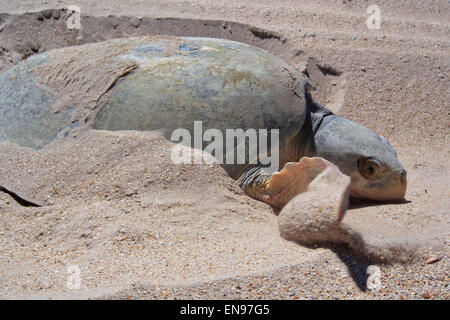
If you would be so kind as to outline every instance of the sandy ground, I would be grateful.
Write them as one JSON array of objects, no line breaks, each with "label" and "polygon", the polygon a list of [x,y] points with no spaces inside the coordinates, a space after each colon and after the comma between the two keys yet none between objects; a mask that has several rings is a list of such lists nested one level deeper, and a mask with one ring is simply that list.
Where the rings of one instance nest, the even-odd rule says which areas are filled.
[{"label": "sandy ground", "polygon": [[[48,1],[1,2],[0,10],[0,70],[5,71],[29,55],[58,47],[130,35],[168,33],[180,35],[215,36],[252,43],[279,55],[300,71],[307,67],[316,90],[313,96],[339,114],[367,126],[386,137],[394,146],[408,173],[407,203],[383,205],[353,204],[343,221],[362,234],[367,243],[384,247],[397,246],[416,252],[417,260],[407,264],[380,265],[380,289],[369,290],[366,284],[371,272],[370,262],[335,248],[308,248],[283,240],[279,235],[276,213],[268,206],[248,198],[220,167],[196,166],[179,167],[171,165],[166,154],[171,145],[156,133],[121,132],[89,132],[75,140],[69,140],[37,152],[5,143],[0,144],[0,182],[50,205],[42,208],[22,208],[6,194],[0,194],[0,298],[275,298],[298,299],[349,298],[448,299],[448,265],[449,225],[448,160],[450,37],[448,1],[378,1],[382,20],[380,30],[369,30],[366,25],[368,3],[360,1],[188,1]],[[82,13],[82,32],[65,28],[66,15],[36,13],[28,16],[22,13],[62,7],[78,3]],[[69,268],[75,266],[80,269],[81,287],[73,290]],[[253,26],[274,31],[265,36],[251,31]],[[441,259],[431,265],[424,261],[432,255]]]}]

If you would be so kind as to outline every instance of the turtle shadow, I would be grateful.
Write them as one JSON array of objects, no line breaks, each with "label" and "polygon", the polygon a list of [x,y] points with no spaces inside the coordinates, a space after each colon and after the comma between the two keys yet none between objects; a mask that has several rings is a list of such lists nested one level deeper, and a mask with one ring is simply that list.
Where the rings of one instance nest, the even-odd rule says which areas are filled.
[{"label": "turtle shadow", "polygon": [[[406,199],[400,200],[380,201],[364,199],[350,198],[349,204],[347,209],[345,210],[347,211],[369,207],[388,205],[402,205],[412,203],[412,201]],[[271,208],[273,212],[276,216],[279,216],[281,209],[273,207],[271,207]]]},{"label": "turtle shadow", "polygon": [[367,289],[367,284],[369,276],[367,272],[369,266],[371,265],[368,260],[360,260],[355,258],[340,251],[333,251],[337,256],[346,266],[349,274],[355,283],[361,291],[365,292]]},{"label": "turtle shadow", "polygon": [[361,248],[353,248],[346,243],[332,243],[328,242],[312,244],[296,241],[297,244],[312,250],[321,248],[328,249],[334,253],[345,265],[350,276],[357,287],[363,292],[368,290],[367,284],[369,276],[368,269],[371,265],[378,264],[386,264],[386,261],[377,257],[364,252]]},{"label": "turtle shadow", "polygon": [[361,208],[377,206],[388,205],[399,205],[408,204],[412,202],[412,201],[404,199],[402,200],[396,200],[380,201],[364,199],[350,198],[349,205],[347,209],[348,210],[361,209]]},{"label": "turtle shadow", "polygon": [[[415,258],[412,251],[402,255],[395,247],[384,247],[368,243],[364,239],[361,233],[351,227],[344,222],[339,222],[333,219],[323,218],[319,229],[315,223],[305,220],[305,224],[300,226],[294,234],[290,232],[285,233],[281,233],[281,237],[306,248],[315,250],[321,248],[330,250],[346,265],[349,275],[360,290],[364,292],[368,289],[367,284],[369,276],[368,268],[373,265],[381,265],[388,266],[397,263],[406,263]],[[272,208],[274,214],[279,215],[281,211],[280,209]],[[404,201],[401,203],[408,203],[411,201]],[[365,201],[362,203],[374,203]],[[378,205],[381,203],[376,203],[372,205]]]}]

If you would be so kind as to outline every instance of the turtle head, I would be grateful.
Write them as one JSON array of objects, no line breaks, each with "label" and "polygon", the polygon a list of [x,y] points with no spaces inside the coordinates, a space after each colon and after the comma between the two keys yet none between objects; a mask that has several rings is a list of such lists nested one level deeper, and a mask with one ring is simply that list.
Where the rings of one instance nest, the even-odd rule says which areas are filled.
[{"label": "turtle head", "polygon": [[324,158],[337,165],[342,172],[351,177],[351,197],[362,198],[380,201],[403,200],[405,195],[407,186],[406,171],[398,160],[396,151],[385,139],[366,127],[332,114],[324,117],[314,136],[316,155]]}]

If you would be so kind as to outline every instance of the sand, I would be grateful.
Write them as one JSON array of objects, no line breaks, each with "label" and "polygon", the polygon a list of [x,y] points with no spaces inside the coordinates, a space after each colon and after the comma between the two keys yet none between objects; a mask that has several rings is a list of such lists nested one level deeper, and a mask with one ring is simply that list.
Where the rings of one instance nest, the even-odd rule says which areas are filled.
[{"label": "sand", "polygon": [[[408,174],[407,202],[402,204],[352,203],[343,220],[345,224],[360,234],[365,243],[387,257],[394,252],[412,254],[413,260],[401,263],[393,260],[374,261],[338,246],[311,247],[284,240],[279,233],[277,212],[267,205],[248,198],[220,167],[201,165],[179,167],[171,164],[167,155],[172,145],[157,133],[93,131],[48,147],[38,152],[6,143],[0,144],[0,182],[48,205],[41,208],[22,207],[6,194],[0,192],[0,298],[115,298],[160,299],[171,298],[365,299],[448,299],[449,198],[448,187],[449,71],[450,67],[448,1],[436,1],[431,5],[421,1],[378,1],[382,19],[381,30],[370,30],[366,27],[367,3],[354,1],[258,1],[122,1],[46,1],[3,2],[0,7],[0,71],[5,71],[28,56],[54,48],[130,35],[169,33],[180,35],[215,36],[252,43],[280,56],[301,72],[306,68],[315,87],[314,97],[340,115],[363,124],[384,136],[393,144]],[[83,16],[83,31],[66,29],[66,12],[53,11],[51,16],[41,10],[61,7],[79,3]],[[367,289],[371,263],[379,266],[381,286],[377,289]],[[80,288],[76,286],[69,268],[80,269]],[[438,262],[426,264],[428,257],[440,257]]]}]

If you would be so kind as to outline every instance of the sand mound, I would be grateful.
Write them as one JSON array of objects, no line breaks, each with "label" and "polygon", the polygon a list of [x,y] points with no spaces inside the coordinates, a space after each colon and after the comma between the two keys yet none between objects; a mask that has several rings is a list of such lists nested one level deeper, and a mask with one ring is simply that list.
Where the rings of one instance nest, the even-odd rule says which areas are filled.
[{"label": "sand mound", "polygon": [[39,152],[7,143],[0,144],[1,181],[14,190],[48,205],[40,208],[22,207],[8,195],[0,193],[2,207],[1,222],[4,230],[0,236],[2,243],[1,268],[5,285],[2,289],[1,296],[26,295],[40,289],[47,294],[71,292],[67,285],[68,277],[67,268],[80,268],[83,289],[91,295],[100,295],[136,282],[159,284],[176,284],[210,280],[262,273],[282,267],[314,259],[318,252],[284,240],[280,237],[277,225],[278,218],[270,207],[246,196],[234,181],[218,166],[200,165],[176,166],[170,160],[170,152],[173,145],[157,133],[125,131],[121,132],[89,131],[78,138],[55,142]]},{"label": "sand mound", "polygon": [[[78,265],[82,271],[83,282],[89,288],[128,283],[139,279],[154,282],[192,281],[198,278],[211,279],[261,271],[305,259],[304,249],[281,239],[276,228],[277,219],[270,207],[247,197],[236,184],[220,167],[203,165],[175,166],[169,159],[171,144],[155,133],[89,131],[76,140],[68,140],[61,144],[54,144],[38,152],[3,143],[0,147],[1,180],[14,189],[49,205],[41,208],[22,207],[6,194],[0,194],[2,208],[1,221],[3,228],[2,237],[2,278],[6,280],[2,295],[14,293],[10,289],[24,293],[41,285],[46,289],[66,290],[67,266]],[[26,267],[29,274],[23,272]]]}]

